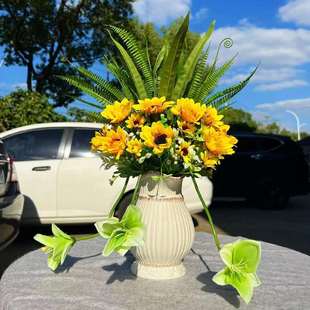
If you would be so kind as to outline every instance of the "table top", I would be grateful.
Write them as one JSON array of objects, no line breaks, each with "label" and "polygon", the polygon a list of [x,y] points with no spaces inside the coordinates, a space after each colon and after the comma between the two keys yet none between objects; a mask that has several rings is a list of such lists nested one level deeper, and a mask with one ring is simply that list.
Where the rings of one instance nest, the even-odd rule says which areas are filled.
[{"label": "table top", "polygon": [[[229,309],[310,309],[310,257],[295,251],[282,247],[262,242],[262,260],[258,273],[263,284],[255,290],[253,299],[248,306],[242,301],[234,289],[228,286],[222,287],[212,282],[212,276],[224,267],[214,245],[211,235],[204,233],[196,233],[195,241],[192,250],[183,262],[188,270],[184,277],[172,280],[156,281],[137,278],[130,273],[130,266],[133,260],[131,254],[124,257],[113,255],[106,258],[100,255],[106,241],[100,238],[77,243],[70,253],[65,263],[58,272],[54,273],[47,268],[46,255],[38,250],[29,253],[15,261],[5,272],[0,282],[0,309],[12,310],[61,309],[75,310],[79,309],[138,310],[202,309],[222,310]],[[237,238],[219,235],[223,244],[237,240]]]}]

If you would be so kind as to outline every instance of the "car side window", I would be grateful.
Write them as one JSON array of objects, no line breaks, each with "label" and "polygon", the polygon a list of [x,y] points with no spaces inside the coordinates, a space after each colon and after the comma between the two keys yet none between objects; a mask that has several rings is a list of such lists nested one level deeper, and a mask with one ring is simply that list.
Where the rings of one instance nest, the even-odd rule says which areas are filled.
[{"label": "car side window", "polygon": [[236,151],[238,153],[245,153],[256,152],[259,150],[258,146],[257,139],[249,137],[244,137],[241,136],[237,137],[238,141]]},{"label": "car side window", "polygon": [[40,160],[57,159],[58,151],[63,133],[63,129],[46,129],[42,130],[37,130],[29,131],[22,133],[3,139],[5,147],[9,155],[16,161],[29,161]]},{"label": "car side window", "polygon": [[71,149],[69,157],[72,158],[86,158],[97,157],[96,153],[92,152],[91,150],[91,146],[90,142],[91,140],[95,135],[96,130],[94,129],[75,129],[74,132],[72,140]]}]

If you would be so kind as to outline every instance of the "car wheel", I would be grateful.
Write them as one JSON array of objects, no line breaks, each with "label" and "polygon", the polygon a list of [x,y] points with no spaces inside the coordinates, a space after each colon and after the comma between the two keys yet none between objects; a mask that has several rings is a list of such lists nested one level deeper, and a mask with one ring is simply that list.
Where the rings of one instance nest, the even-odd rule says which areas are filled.
[{"label": "car wheel", "polygon": [[283,209],[286,207],[289,200],[289,195],[287,191],[284,186],[274,181],[270,180],[262,180],[254,187],[256,191],[252,193],[248,199],[250,203],[256,207],[263,209]]}]

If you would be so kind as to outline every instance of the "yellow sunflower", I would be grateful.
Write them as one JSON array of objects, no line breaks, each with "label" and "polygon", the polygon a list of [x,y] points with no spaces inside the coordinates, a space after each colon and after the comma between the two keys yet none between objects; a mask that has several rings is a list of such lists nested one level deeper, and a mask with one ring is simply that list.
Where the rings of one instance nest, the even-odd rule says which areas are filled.
[{"label": "yellow sunflower", "polygon": [[208,106],[202,119],[202,122],[207,126],[218,128],[223,125],[223,122],[220,120],[222,120],[224,116],[223,115],[219,115],[217,109],[213,107]]},{"label": "yellow sunflower", "polygon": [[144,144],[149,147],[152,148],[154,153],[156,154],[160,154],[166,149],[170,148],[174,135],[173,131],[171,127],[164,127],[164,125],[159,121],[157,122],[153,122],[151,126],[152,127],[146,126],[142,127],[142,130],[140,136],[144,141]]},{"label": "yellow sunflower", "polygon": [[206,108],[206,106],[199,103],[195,103],[193,99],[185,98],[180,98],[182,99],[178,99],[176,105],[171,108],[171,112],[176,115],[180,116],[183,121],[191,123],[197,123],[203,116],[205,112]]},{"label": "yellow sunflower", "polygon": [[119,123],[126,119],[130,113],[132,107],[132,103],[127,99],[126,98],[121,101],[122,102],[116,101],[111,105],[107,105],[106,107],[101,113],[102,116],[107,119],[112,123]]},{"label": "yellow sunflower", "polygon": [[205,127],[203,130],[203,136],[207,149],[214,155],[219,157],[223,155],[230,155],[234,153],[235,152],[233,148],[238,141],[234,136],[227,135],[226,131],[216,130],[213,128],[209,128]]},{"label": "yellow sunflower", "polygon": [[177,121],[178,126],[182,131],[183,132],[189,135],[193,135],[196,129],[195,126],[195,124],[193,123],[182,121]]},{"label": "yellow sunflower", "polygon": [[126,150],[130,153],[134,154],[138,157],[142,156],[141,155],[141,152],[143,148],[143,144],[142,144],[141,140],[135,139],[131,139],[127,144],[127,148]]},{"label": "yellow sunflower", "polygon": [[178,146],[176,153],[180,156],[182,157],[183,161],[187,163],[190,162],[190,151],[192,147],[190,142],[184,141]]},{"label": "yellow sunflower", "polygon": [[174,102],[172,101],[166,101],[166,97],[162,96],[164,97],[157,98],[159,97],[154,97],[150,99],[148,98],[147,98],[143,100],[138,100],[139,104],[135,104],[133,107],[135,110],[150,114],[156,114],[161,113],[167,109],[167,108],[172,106]]},{"label": "yellow sunflower", "polygon": [[207,151],[205,151],[200,153],[200,156],[203,162],[205,167],[214,169],[216,165],[218,165],[220,162],[220,158],[216,156],[212,155],[213,154]]},{"label": "yellow sunflower", "polygon": [[144,125],[145,121],[145,119],[142,115],[137,113],[132,113],[134,114],[131,114],[126,122],[127,127],[131,129],[134,128],[140,128]]},{"label": "yellow sunflower", "polygon": [[118,127],[116,131],[112,129],[108,130],[105,135],[101,135],[100,133],[96,133],[95,138],[94,136],[91,141],[92,147],[92,149],[98,151],[112,155],[116,156],[116,159],[120,159],[119,158],[123,153],[126,147],[126,141],[127,135],[125,131],[120,127]]}]

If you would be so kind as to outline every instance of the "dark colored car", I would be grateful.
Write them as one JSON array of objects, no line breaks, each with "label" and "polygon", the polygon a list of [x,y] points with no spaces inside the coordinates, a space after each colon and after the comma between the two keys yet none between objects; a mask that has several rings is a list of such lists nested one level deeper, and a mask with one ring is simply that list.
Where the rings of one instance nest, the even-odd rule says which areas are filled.
[{"label": "dark colored car", "polygon": [[307,137],[302,140],[298,142],[301,147],[302,148],[305,155],[306,160],[308,164],[309,172],[309,178],[310,176],[310,137]]},{"label": "dark colored car", "polygon": [[15,239],[18,234],[19,230],[19,226],[22,214],[23,208],[23,196],[19,193],[17,178],[12,161],[8,155],[5,149],[2,141],[0,139],[0,250],[4,249],[5,247]]},{"label": "dark colored car", "polygon": [[232,134],[237,137],[238,141],[236,152],[235,154],[226,158],[214,173],[213,180],[215,197],[242,197],[247,199],[253,205],[263,208],[281,208],[285,207],[290,196],[306,194],[310,191],[309,180],[309,173],[305,157],[300,146],[289,138],[279,135],[233,132]]}]

